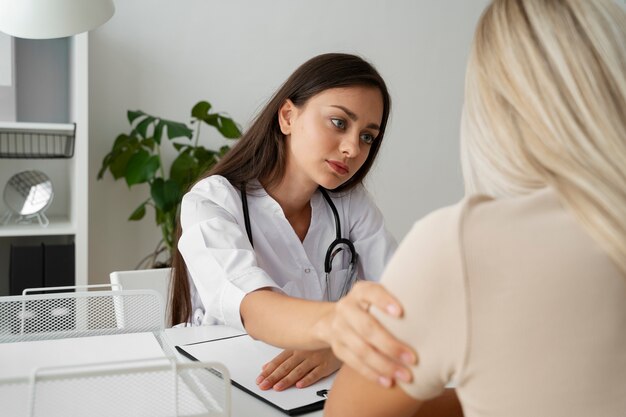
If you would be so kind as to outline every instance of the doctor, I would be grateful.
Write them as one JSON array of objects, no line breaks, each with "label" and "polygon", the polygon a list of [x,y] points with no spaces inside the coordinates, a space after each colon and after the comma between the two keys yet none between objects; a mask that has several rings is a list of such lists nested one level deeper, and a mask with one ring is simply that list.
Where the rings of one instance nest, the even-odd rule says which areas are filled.
[{"label": "doctor", "polygon": [[[345,352],[355,352],[353,366],[364,360],[379,374],[380,384],[390,385],[392,376],[411,379],[405,367],[391,359],[403,356],[409,362],[415,361],[415,355],[380,326],[365,312],[370,304],[383,302],[393,314],[400,314],[400,306],[387,293],[371,300],[353,295],[340,304],[355,320],[338,324],[335,313],[338,303],[356,280],[378,280],[397,244],[385,228],[382,216],[362,184],[374,161],[382,142],[390,110],[390,98],[384,81],[371,65],[357,56],[345,54],[324,54],[311,59],[298,68],[274,95],[233,149],[183,197],[180,218],[181,233],[174,265],[175,274],[171,299],[172,322],[196,325],[223,324],[243,329],[253,337],[274,345],[291,348],[264,366],[257,381],[261,389],[283,390],[293,385],[305,387],[337,370],[341,364],[329,347],[337,347]],[[383,341],[387,349],[373,348],[374,340]]]}]

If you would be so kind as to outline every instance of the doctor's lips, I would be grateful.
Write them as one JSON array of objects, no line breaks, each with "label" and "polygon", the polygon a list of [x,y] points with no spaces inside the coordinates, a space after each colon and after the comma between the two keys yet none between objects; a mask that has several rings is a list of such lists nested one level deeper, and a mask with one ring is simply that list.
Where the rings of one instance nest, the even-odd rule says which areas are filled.
[{"label": "doctor's lips", "polygon": [[341,175],[345,175],[349,173],[349,167],[345,164],[339,161],[333,160],[328,160],[326,161],[333,170],[337,173]]}]

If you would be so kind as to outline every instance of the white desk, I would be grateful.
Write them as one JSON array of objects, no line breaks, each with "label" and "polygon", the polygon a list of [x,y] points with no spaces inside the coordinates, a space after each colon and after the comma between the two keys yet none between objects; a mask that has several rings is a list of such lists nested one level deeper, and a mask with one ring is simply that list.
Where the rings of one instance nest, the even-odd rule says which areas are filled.
[{"label": "white desk", "polygon": [[[200,327],[174,328],[165,330],[166,341],[173,349],[175,345],[180,345],[218,338],[240,333],[239,331],[225,326],[204,326]],[[288,415],[283,413],[235,387],[232,387],[231,396],[232,402],[231,417],[284,417]],[[323,411],[322,410],[302,415],[306,417],[322,417]],[[188,361],[190,360],[177,352],[177,358],[181,361]]]}]

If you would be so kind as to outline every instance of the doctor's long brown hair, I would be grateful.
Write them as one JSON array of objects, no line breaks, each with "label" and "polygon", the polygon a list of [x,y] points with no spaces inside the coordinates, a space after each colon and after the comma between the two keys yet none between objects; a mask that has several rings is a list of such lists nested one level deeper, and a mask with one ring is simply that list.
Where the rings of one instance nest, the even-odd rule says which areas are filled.
[{"label": "doctor's long brown hair", "polygon": [[[382,142],[390,111],[391,101],[385,82],[373,66],[358,56],[348,54],[330,53],[314,57],[300,66],[278,90],[254,120],[249,128],[224,158],[204,176],[217,175],[225,176],[233,186],[239,188],[242,183],[257,179],[267,188],[280,182],[285,172],[285,141],[278,122],[278,111],[287,98],[297,106],[302,106],[312,97],[328,89],[355,86],[371,86],[379,89],[383,99],[383,113],[378,137],[372,144],[367,158],[362,167],[347,181],[333,191],[346,191],[361,183],[371,168]],[[173,270],[170,294],[170,325],[189,322],[192,314],[190,287],[185,264],[180,253],[176,248],[172,265]],[[176,241],[180,239],[181,231],[179,220]]]}]

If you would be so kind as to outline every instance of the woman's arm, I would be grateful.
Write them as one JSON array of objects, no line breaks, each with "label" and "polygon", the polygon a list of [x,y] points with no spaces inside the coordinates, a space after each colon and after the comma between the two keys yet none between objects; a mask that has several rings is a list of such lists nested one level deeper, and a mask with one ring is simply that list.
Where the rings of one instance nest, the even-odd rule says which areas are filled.
[{"label": "woman's arm", "polygon": [[408,395],[397,385],[391,388],[386,388],[374,383],[358,374],[353,368],[344,366],[340,371],[330,391],[329,397],[325,404],[324,411],[324,417],[347,417],[351,416],[366,417],[381,417],[385,416],[404,417],[413,416],[419,409],[422,403]]},{"label": "woman's arm", "polygon": [[424,402],[411,397],[398,386],[386,389],[365,379],[351,368],[343,367],[339,373],[330,392],[329,398],[326,402],[324,409],[324,417],[330,417],[339,416],[343,417],[350,416],[368,417],[385,416],[443,417],[463,417],[463,412],[459,401],[454,389],[446,389],[440,396]]}]

